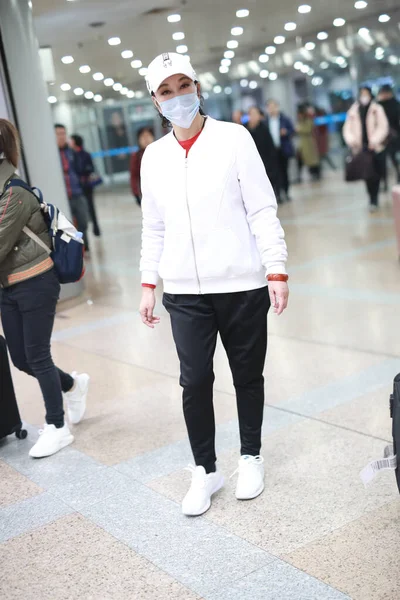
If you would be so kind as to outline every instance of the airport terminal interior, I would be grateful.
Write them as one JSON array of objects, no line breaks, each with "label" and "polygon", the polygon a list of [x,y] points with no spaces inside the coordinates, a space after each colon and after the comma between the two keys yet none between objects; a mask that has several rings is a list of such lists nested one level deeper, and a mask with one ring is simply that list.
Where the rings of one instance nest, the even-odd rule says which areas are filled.
[{"label": "airport terminal interior", "polygon": [[[63,286],[52,338],[53,361],[66,372],[88,373],[91,379],[85,418],[70,427],[76,441],[48,458],[34,459],[28,455],[44,423],[43,397],[36,380],[10,367],[27,439],[10,436],[0,440],[0,597],[5,600],[369,600],[399,600],[400,500],[394,469],[382,470],[365,486],[359,473],[393,441],[389,402],[394,377],[400,370],[400,249],[395,220],[400,218],[400,188],[394,162],[400,163],[400,146],[387,156],[376,209],[372,210],[364,181],[345,181],[346,142],[342,126],[362,87],[369,89],[378,102],[383,88],[400,101],[400,8],[395,0],[294,1],[270,2],[258,0],[0,0],[0,116],[17,124],[22,139],[21,175],[70,216],[53,124],[64,124],[68,135],[82,135],[101,184],[93,187],[100,236],[90,223],[85,277],[77,284]],[[200,517],[183,516],[180,504],[190,484],[190,473],[184,469],[193,462],[183,414],[178,360],[168,314],[162,303],[162,285],[157,285],[155,313],[162,319],[154,330],[144,326],[138,313],[142,292],[140,270],[142,211],[131,187],[132,156],[138,151],[138,130],[150,126],[157,140],[165,134],[146,87],[147,64],[165,51],[188,55],[201,85],[205,114],[220,121],[232,121],[237,113],[243,127],[249,127],[248,114],[255,105],[266,113],[267,101],[274,99],[295,127],[305,111],[313,123],[318,160],[310,163],[301,152],[300,133],[293,133],[294,152],[289,161],[290,191],[283,194],[277,209],[288,247],[289,305],[282,315],[269,314],[262,452],[265,463],[265,490],[256,500],[237,501],[235,491],[240,444],[235,392],[226,354],[219,340],[214,361],[217,462],[226,484],[213,498],[211,508]]]}]

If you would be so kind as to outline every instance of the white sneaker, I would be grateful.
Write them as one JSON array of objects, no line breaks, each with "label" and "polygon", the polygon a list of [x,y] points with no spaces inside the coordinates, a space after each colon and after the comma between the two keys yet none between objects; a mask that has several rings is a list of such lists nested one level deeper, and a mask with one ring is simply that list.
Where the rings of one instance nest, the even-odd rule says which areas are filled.
[{"label": "white sneaker", "polygon": [[200,466],[196,467],[190,465],[187,469],[192,473],[192,479],[190,488],[182,503],[182,511],[185,516],[199,516],[206,512],[211,507],[211,499],[212,495],[222,488],[224,484],[224,480],[222,475],[218,471],[207,475],[204,467]]},{"label": "white sneaker", "polygon": [[86,409],[87,396],[88,394],[90,379],[89,375],[83,374],[78,375],[75,371],[71,375],[76,383],[72,391],[63,394],[66,402],[69,420],[71,424],[78,424],[82,419],[85,413]]},{"label": "white sneaker", "polygon": [[66,423],[63,428],[57,428],[53,425],[45,424],[44,429],[39,432],[39,438],[36,444],[30,450],[29,455],[34,458],[41,458],[53,455],[65,447],[69,445],[74,441],[74,437],[70,432],[68,425]]},{"label": "white sneaker", "polygon": [[239,475],[236,490],[236,498],[239,500],[248,500],[253,499],[260,495],[264,490],[264,459],[260,456],[254,456],[245,455],[240,458],[238,468],[234,474],[238,473]]}]

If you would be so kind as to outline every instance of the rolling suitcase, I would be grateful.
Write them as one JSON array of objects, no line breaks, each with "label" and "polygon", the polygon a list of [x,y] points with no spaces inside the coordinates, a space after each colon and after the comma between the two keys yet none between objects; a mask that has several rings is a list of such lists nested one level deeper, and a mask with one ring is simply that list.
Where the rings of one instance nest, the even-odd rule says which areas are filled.
[{"label": "rolling suitcase", "polygon": [[0,334],[0,439],[15,433],[16,437],[24,440],[27,436],[27,432],[23,427],[18,408],[12,380],[5,339]]}]

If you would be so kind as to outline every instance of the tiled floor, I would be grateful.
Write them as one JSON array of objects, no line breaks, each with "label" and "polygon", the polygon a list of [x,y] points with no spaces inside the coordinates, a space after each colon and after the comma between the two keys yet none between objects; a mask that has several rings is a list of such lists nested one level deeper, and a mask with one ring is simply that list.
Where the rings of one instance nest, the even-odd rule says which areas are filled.
[{"label": "tiled floor", "polygon": [[396,559],[399,553],[400,502],[392,473],[383,473],[365,490],[358,473],[370,459],[380,456],[390,435],[388,397],[393,376],[400,370],[400,275],[389,196],[383,197],[381,212],[372,216],[368,213],[362,184],[345,185],[339,176],[329,176],[320,184],[307,184],[293,189],[293,202],[279,209],[290,251],[291,305],[284,317],[269,316],[270,340],[266,379],[267,405],[265,415],[263,450],[267,467],[266,493],[252,503],[239,503],[233,498],[234,480],[228,480],[236,465],[238,440],[235,400],[227,361],[219,346],[216,358],[216,406],[219,460],[228,482],[205,517],[193,520],[182,517],[179,504],[190,477],[181,470],[191,461],[181,409],[178,367],[167,315],[159,302],[160,326],[153,332],[141,325],[137,311],[140,293],[138,266],[140,242],[140,211],[127,193],[101,194],[98,199],[104,237],[92,240],[92,256],[86,279],[86,298],[60,307],[54,335],[54,358],[65,370],[85,370],[93,376],[87,419],[74,429],[77,443],[51,458],[35,462],[27,456],[44,416],[37,383],[14,371],[21,411],[30,431],[26,441],[11,438],[0,444],[0,598],[12,600],[199,600],[399,600],[400,579]]}]

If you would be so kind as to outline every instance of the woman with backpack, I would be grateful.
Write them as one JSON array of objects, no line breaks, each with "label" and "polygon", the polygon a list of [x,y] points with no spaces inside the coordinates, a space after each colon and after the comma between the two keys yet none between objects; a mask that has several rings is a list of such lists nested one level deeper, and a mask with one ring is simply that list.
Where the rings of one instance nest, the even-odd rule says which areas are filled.
[{"label": "woman with backpack", "polygon": [[50,237],[37,197],[21,187],[9,185],[12,180],[20,178],[16,174],[20,151],[19,136],[13,124],[4,119],[0,119],[0,282],[2,288],[1,307],[1,321],[14,366],[37,379],[43,395],[46,412],[46,422],[37,442],[30,451],[30,457],[39,458],[52,455],[73,442],[74,438],[64,418],[63,397],[66,401],[70,423],[77,424],[84,416],[89,383],[89,375],[66,374],[54,365],[51,355],[51,339],[60,287],[53,265],[53,261],[43,247],[22,230],[26,227],[50,248]]}]

